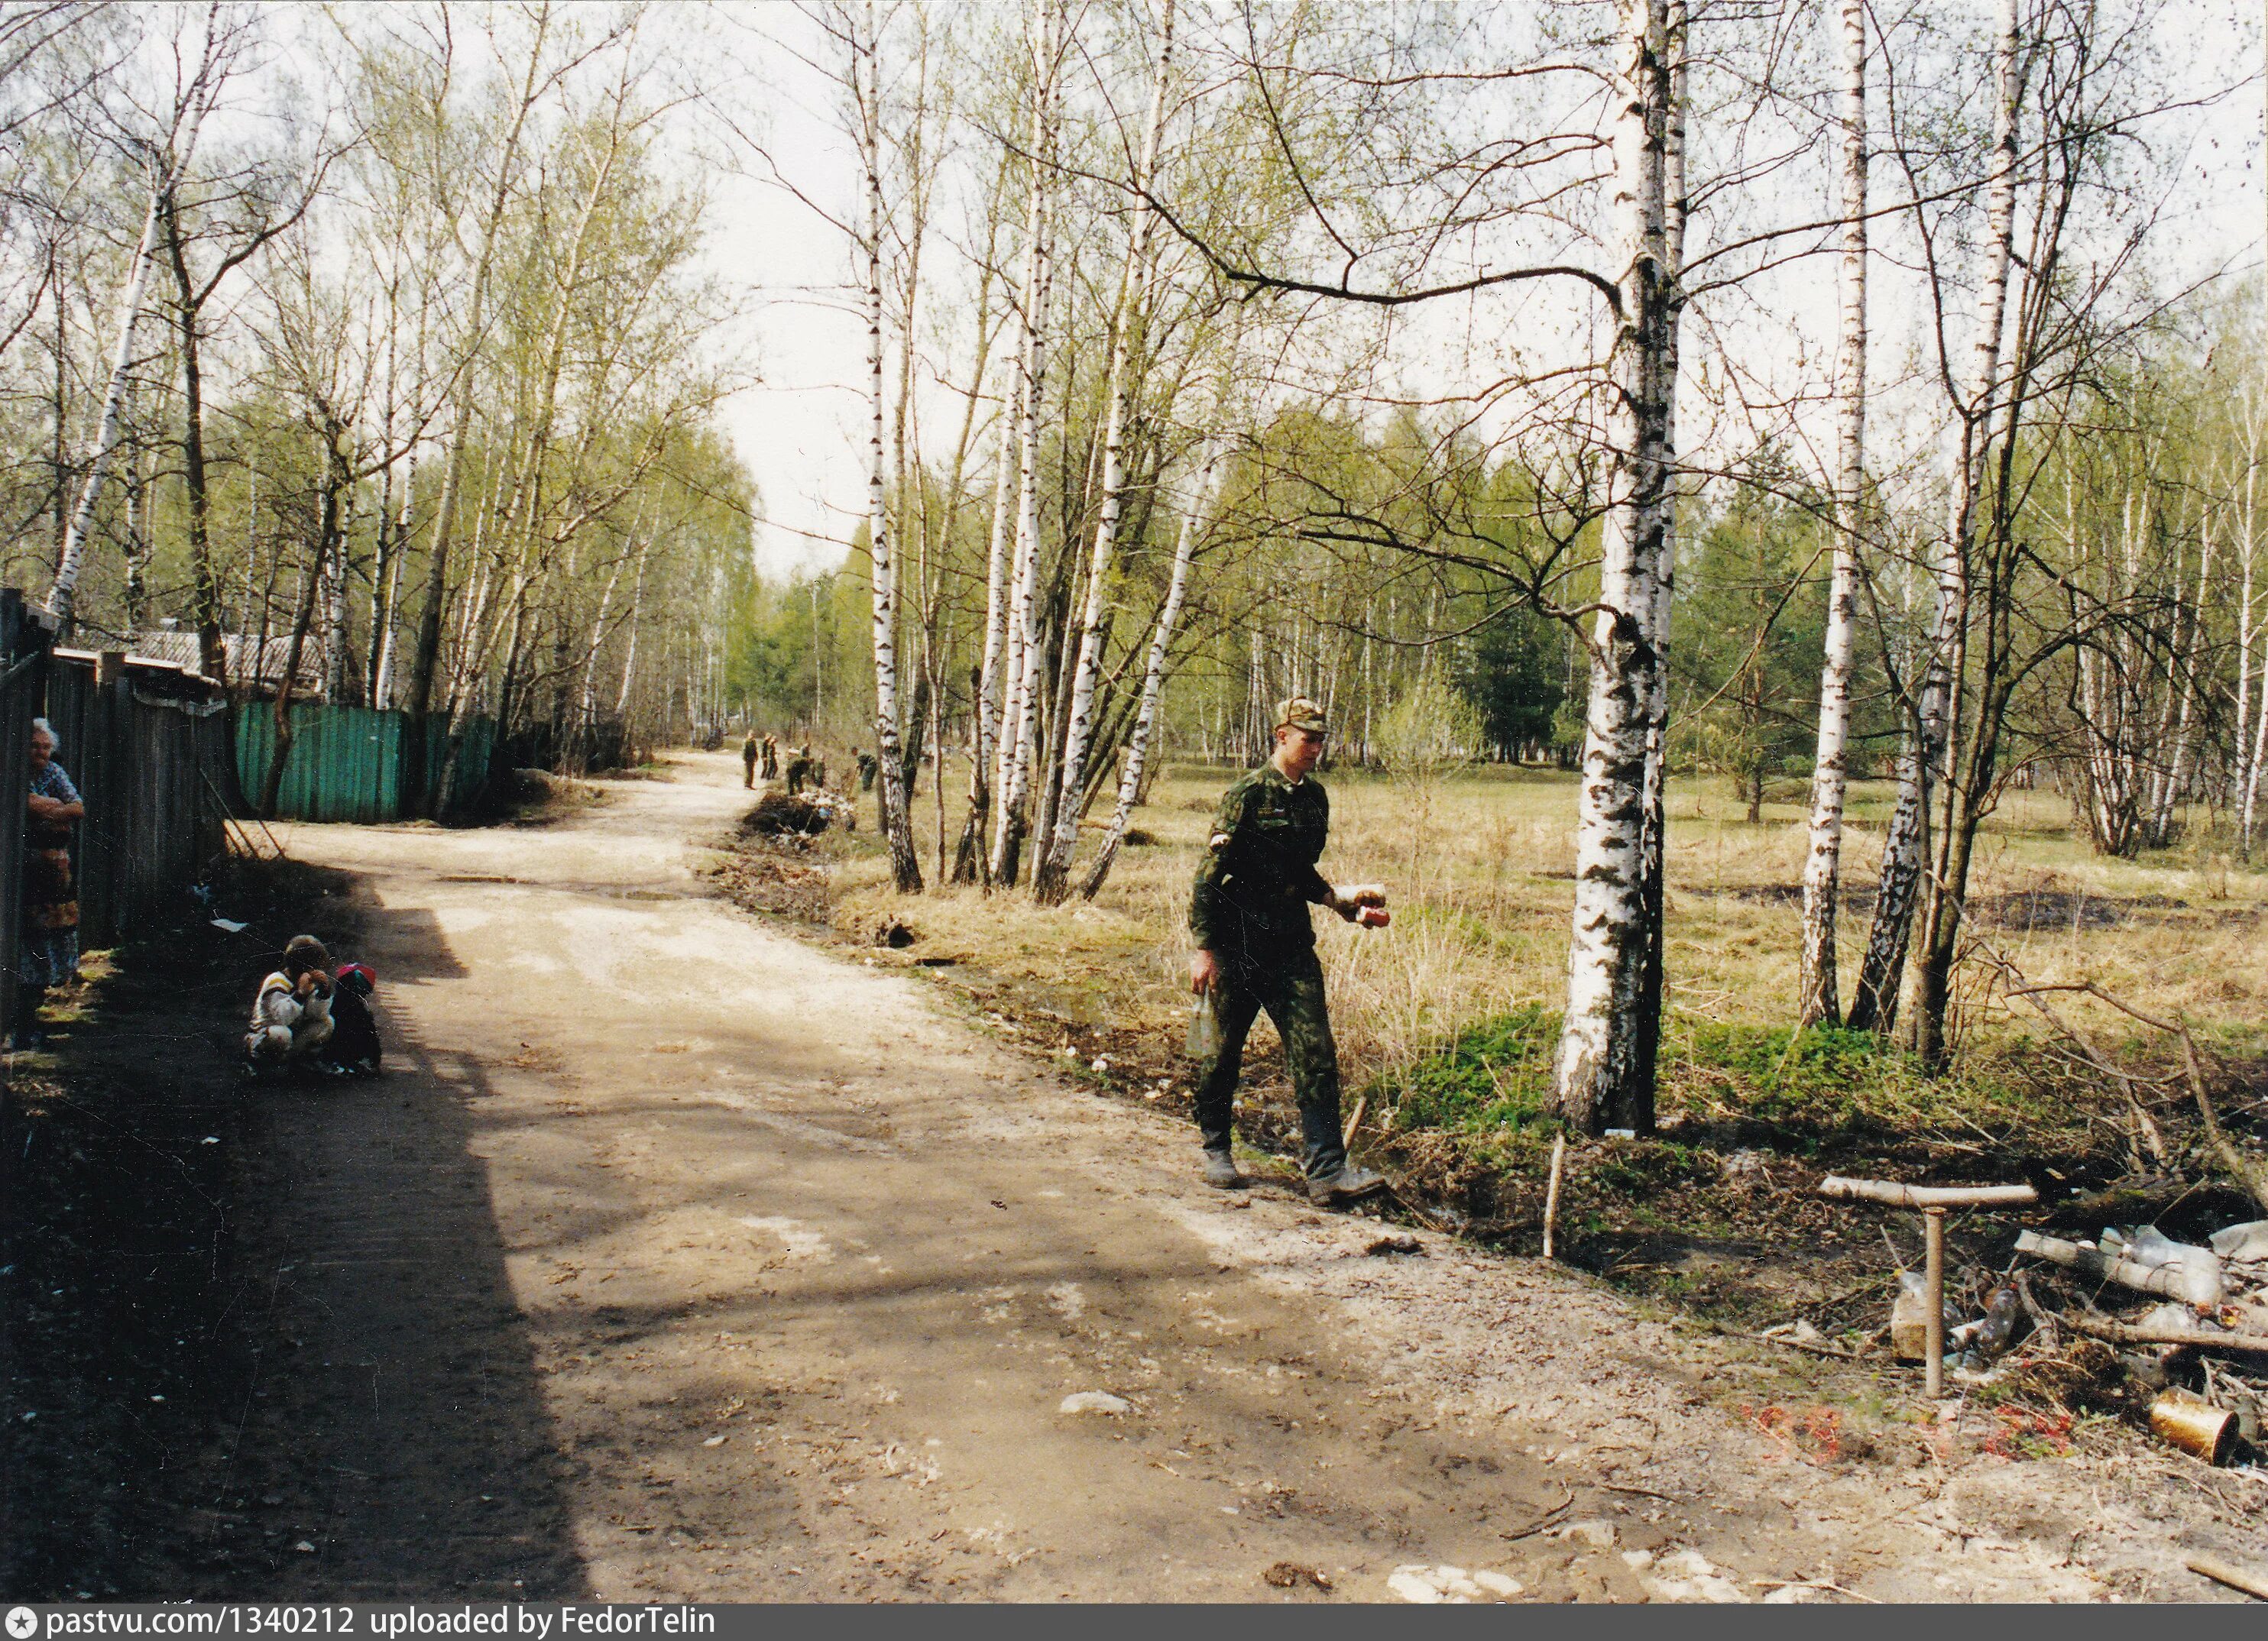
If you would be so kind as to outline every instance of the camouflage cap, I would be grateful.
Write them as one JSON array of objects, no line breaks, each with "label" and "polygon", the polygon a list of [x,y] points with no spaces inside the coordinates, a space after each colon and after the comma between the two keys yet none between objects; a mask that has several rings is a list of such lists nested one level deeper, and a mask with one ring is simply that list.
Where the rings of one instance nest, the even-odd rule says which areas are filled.
[{"label": "camouflage cap", "polygon": [[1300,695],[1278,703],[1276,712],[1277,728],[1291,727],[1318,734],[1328,734],[1328,722],[1323,708],[1313,699]]}]

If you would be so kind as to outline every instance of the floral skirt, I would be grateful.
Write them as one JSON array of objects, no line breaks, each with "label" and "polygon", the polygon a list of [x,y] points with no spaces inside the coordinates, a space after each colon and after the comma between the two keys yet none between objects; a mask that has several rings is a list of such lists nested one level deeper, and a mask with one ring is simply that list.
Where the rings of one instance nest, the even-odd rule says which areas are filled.
[{"label": "floral skirt", "polygon": [[19,972],[21,982],[35,988],[64,985],[77,973],[79,913],[69,850],[58,848],[27,850]]}]

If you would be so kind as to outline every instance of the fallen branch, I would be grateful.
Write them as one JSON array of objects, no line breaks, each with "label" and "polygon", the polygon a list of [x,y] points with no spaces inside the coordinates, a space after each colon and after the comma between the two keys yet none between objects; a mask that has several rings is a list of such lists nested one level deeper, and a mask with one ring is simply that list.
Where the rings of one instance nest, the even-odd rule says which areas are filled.
[{"label": "fallen branch", "polygon": [[1980,1206],[2037,1203],[2037,1190],[2031,1184],[1952,1187],[1928,1187],[1828,1175],[1815,1188],[1819,1196],[1841,1200],[1866,1200],[1909,1208]]},{"label": "fallen branch", "polygon": [[1860,1352],[1821,1343],[1802,1340],[1787,1336],[1755,1332],[1738,1336],[1759,1342],[1779,1345],[1820,1356],[1848,1360],[1862,1359]]},{"label": "fallen branch", "polygon": [[[2161,1019],[2138,1009],[2090,982],[2032,985],[2012,990],[2010,995],[2024,997],[2046,1012],[2035,999],[2038,993],[2066,991],[2089,996],[2142,1024],[2177,1037],[2183,1048],[2185,1078],[2212,1146],[2225,1168],[2264,1211],[2268,1211],[2268,1172],[2246,1157],[2225,1135],[2205,1082],[2193,1039],[2183,1019]],[[2080,1044],[2091,1061],[2128,1085],[2130,1100],[2134,1079],[2118,1071],[2066,1027],[2062,1028]],[[2148,1120],[2136,1102],[2136,1115],[2146,1123]]]},{"label": "fallen branch", "polygon": [[2043,1258],[2095,1278],[2192,1304],[2198,1303],[2188,1279],[2188,1269],[2176,1263],[2151,1267],[2068,1241],[2023,1230],[2016,1239],[2015,1252]]},{"label": "fallen branch", "polygon": [[2198,1554],[2185,1557],[2185,1567],[2198,1574],[2260,1600],[2268,1601],[2268,1577],[2208,1555]]},{"label": "fallen branch", "polygon": [[2042,1306],[2040,1312],[2077,1332],[2112,1343],[2176,1345],[2255,1353],[2268,1353],[2268,1335],[2235,1332],[2210,1332],[2200,1329],[2155,1328],[2123,1323],[2091,1312],[2057,1312]]}]

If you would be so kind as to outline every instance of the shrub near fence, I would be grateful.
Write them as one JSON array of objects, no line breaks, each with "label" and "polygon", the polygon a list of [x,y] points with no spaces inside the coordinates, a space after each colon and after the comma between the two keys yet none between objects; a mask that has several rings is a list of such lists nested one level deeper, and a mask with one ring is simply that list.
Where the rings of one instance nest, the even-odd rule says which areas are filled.
[{"label": "shrub near fence", "polygon": [[[320,703],[300,703],[291,707],[292,740],[278,793],[276,819],[368,823],[403,819],[402,768],[411,721],[407,713]],[[272,705],[253,702],[236,712],[236,771],[245,794],[262,793],[275,754],[276,739]],[[442,813],[456,812],[468,805],[487,777],[494,726],[489,719],[475,717],[463,721],[463,748]],[[438,773],[446,754],[446,721],[436,717],[427,724],[427,768]]]}]

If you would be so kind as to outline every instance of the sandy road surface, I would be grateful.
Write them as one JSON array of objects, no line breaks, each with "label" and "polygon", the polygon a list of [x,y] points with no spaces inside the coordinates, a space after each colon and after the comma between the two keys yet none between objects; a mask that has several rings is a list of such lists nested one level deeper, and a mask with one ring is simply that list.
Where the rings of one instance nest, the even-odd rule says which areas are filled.
[{"label": "sandy road surface", "polygon": [[[673,780],[619,783],[604,807],[535,831],[294,828],[294,854],[353,875],[400,1068],[383,1082],[276,1094],[269,1118],[279,1254],[269,1301],[291,1364],[247,1410],[240,1485],[272,1488],[284,1595],[593,1594],[613,1599],[1394,1599],[1434,1589],[1550,1598],[1763,1596],[1787,1579],[1889,1595],[2083,1597],[2158,1575],[2162,1556],[2073,1553],[2090,1526],[2085,1486],[1962,1488],[1903,1458],[1823,1465],[1799,1440],[1730,1414],[1711,1380],[1771,1371],[1631,1315],[1613,1297],[1563,1273],[1425,1239],[1423,1256],[1369,1255],[1376,1222],[1318,1214],[1281,1191],[1227,1197],[1195,1184],[1190,1137],[1152,1115],[1071,1089],[954,1019],[921,982],[815,952],[705,896],[696,843],[739,812],[738,768],[723,757],[681,762]],[[1322,1571],[1334,1592],[1263,1581],[1281,1562]],[[1062,1411],[1086,1391],[1122,1398],[1123,1412]]]}]

